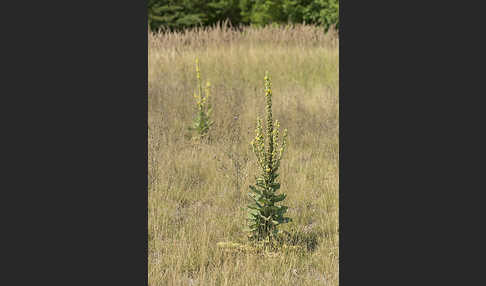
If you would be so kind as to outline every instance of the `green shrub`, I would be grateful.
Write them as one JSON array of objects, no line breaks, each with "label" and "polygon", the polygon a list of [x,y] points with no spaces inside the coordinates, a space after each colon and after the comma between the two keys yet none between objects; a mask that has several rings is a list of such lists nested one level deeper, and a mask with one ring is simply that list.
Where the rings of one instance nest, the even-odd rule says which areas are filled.
[{"label": "green shrub", "polygon": [[315,0],[310,2],[308,6],[307,5],[303,11],[303,20],[307,23],[311,23],[320,25],[324,27],[326,31],[332,26],[339,28],[339,0]]},{"label": "green shrub", "polygon": [[287,23],[287,18],[283,9],[283,4],[284,0],[241,0],[240,5],[242,18],[246,23],[250,23],[259,26],[261,26],[273,23]]}]

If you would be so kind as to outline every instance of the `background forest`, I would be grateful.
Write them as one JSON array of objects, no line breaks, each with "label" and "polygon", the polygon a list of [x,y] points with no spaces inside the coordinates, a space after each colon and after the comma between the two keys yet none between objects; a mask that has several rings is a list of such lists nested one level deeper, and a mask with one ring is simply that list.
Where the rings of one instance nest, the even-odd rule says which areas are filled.
[{"label": "background forest", "polygon": [[339,4],[338,0],[148,0],[148,18],[150,29],[155,30],[162,28],[166,28],[172,30],[179,30],[196,26],[211,26],[218,22],[228,21],[232,26],[247,25],[263,26],[270,24],[276,25],[283,24],[305,23],[321,26],[327,31],[332,26],[339,27]]}]

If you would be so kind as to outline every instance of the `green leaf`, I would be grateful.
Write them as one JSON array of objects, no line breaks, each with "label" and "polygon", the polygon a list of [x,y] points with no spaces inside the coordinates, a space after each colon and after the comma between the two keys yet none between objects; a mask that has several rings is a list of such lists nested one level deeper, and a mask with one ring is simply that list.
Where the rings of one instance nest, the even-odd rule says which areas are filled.
[{"label": "green leaf", "polygon": [[255,203],[248,205],[248,208],[256,210],[260,210],[262,208],[262,204],[261,206],[256,200]]},{"label": "green leaf", "polygon": [[266,217],[260,214],[258,215],[266,221],[269,221],[271,218],[271,216]]},{"label": "green leaf", "polygon": [[261,196],[262,194],[263,193],[254,186],[250,185],[249,188],[255,193]]},{"label": "green leaf", "polygon": [[286,194],[282,194],[274,196],[273,201],[274,202],[279,202],[285,199],[286,198]]},{"label": "green leaf", "polygon": [[280,183],[274,183],[269,186],[271,187],[275,190],[278,190],[280,187]]},{"label": "green leaf", "polygon": [[263,197],[261,197],[257,200],[255,201],[263,205],[264,206],[268,206],[270,203],[270,201]]},{"label": "green leaf", "polygon": [[249,213],[247,215],[247,219],[251,220],[255,220],[255,216]]},{"label": "green leaf", "polygon": [[269,206],[268,208],[271,212],[275,213],[279,210],[277,206]]},{"label": "green leaf", "polygon": [[257,194],[250,193],[248,195],[256,202],[260,202],[261,204],[262,196]]}]

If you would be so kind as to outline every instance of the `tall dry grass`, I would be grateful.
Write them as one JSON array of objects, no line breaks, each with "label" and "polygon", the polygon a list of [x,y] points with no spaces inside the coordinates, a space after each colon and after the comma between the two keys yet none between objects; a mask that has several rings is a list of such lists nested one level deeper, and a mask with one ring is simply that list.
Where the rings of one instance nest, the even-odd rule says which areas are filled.
[{"label": "tall dry grass", "polygon": [[[290,28],[244,28],[237,30],[224,26],[174,33],[149,34],[149,66],[148,70],[149,104],[149,206],[149,240],[148,273],[149,285],[338,285],[338,39],[335,33],[323,34],[321,29],[311,26],[297,26]],[[281,191],[288,195],[284,205],[289,206],[288,214],[294,221],[281,227],[291,233],[293,242],[306,248],[305,252],[285,252],[275,257],[263,257],[251,254],[228,254],[218,248],[216,243],[225,241],[246,242],[244,231],[248,188],[257,172],[255,159],[249,144],[254,135],[256,116],[264,114],[263,78],[266,69],[270,72],[273,84],[273,115],[289,133],[288,149],[282,161],[280,173]],[[200,60],[202,80],[210,79],[214,124],[210,132],[211,143],[194,144],[187,133],[194,111],[193,93],[196,83],[194,60],[197,56]]]}]

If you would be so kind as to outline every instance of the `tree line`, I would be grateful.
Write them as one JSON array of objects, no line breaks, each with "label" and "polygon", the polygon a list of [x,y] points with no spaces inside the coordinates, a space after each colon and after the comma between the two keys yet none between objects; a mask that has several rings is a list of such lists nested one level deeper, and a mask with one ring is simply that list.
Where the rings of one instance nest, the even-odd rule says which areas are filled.
[{"label": "tree line", "polygon": [[161,28],[166,28],[172,30],[178,30],[198,26],[210,26],[219,22],[228,21],[234,26],[243,25],[251,25],[262,26],[270,24],[278,24],[301,23],[314,24],[323,26],[326,31],[332,26],[339,27],[339,0],[148,0],[148,24],[151,30],[157,30]]}]

